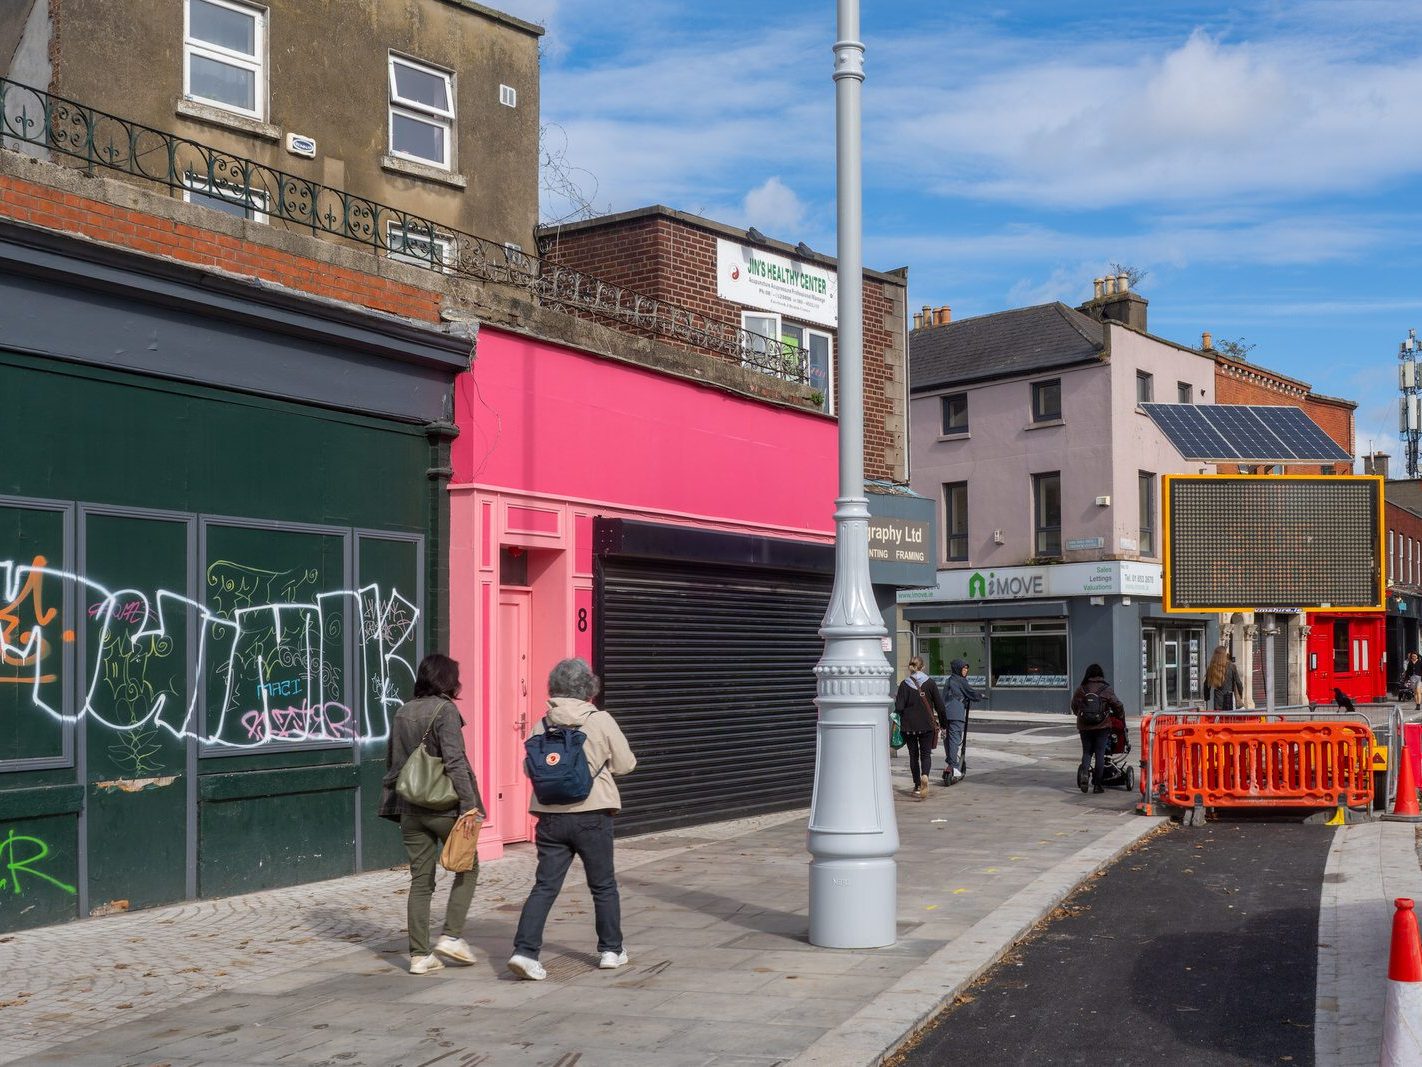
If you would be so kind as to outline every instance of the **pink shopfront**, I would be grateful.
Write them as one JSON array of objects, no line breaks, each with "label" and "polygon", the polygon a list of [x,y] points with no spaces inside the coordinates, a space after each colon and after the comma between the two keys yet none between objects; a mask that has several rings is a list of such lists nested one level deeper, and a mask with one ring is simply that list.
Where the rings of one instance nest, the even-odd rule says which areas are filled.
[{"label": "pink shopfront", "polygon": [[475,364],[457,382],[450,523],[451,654],[463,665],[467,741],[489,814],[480,849],[487,857],[531,836],[522,741],[544,711],[548,668],[565,655],[585,656],[605,679],[601,704],[614,712],[639,755],[639,770],[622,782],[624,827],[654,828],[773,810],[808,803],[812,774],[815,714],[813,669],[820,647],[817,631],[830,590],[836,467],[836,422],[818,413],[768,402],[485,325],[479,331]]}]

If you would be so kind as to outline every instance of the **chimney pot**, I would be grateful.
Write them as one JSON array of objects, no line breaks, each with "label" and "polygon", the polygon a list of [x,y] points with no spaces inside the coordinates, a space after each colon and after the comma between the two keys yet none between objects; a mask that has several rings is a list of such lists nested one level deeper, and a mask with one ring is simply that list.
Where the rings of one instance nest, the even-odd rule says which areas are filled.
[{"label": "chimney pot", "polygon": [[951,323],[951,309],[947,304],[935,309],[935,316],[934,321],[935,325],[945,325]]},{"label": "chimney pot", "polygon": [[1094,291],[1093,300],[1100,300],[1104,294],[1104,278],[1098,277],[1093,280]]},{"label": "chimney pot", "polygon": [[1125,273],[1121,273],[1116,276],[1118,293],[1124,293],[1129,292],[1129,276]]},{"label": "chimney pot", "polygon": [[1114,295],[1116,283],[1114,276],[1107,276],[1104,280],[1104,284],[1103,295],[1107,296]]},{"label": "chimney pot", "polygon": [[923,317],[921,312],[915,312],[913,316],[913,329],[918,330],[922,328],[923,322]]},{"label": "chimney pot", "polygon": [[1213,344],[1211,332],[1206,331],[1202,333],[1201,346],[1201,350],[1206,352],[1213,351]]}]

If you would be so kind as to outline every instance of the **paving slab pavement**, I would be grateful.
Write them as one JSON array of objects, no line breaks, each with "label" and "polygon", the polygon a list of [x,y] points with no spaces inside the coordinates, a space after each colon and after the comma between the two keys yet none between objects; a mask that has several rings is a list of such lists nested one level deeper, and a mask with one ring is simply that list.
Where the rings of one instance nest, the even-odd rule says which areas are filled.
[{"label": "paving slab pavement", "polygon": [[466,935],[480,958],[476,965],[415,978],[404,971],[404,870],[381,872],[281,890],[97,919],[0,937],[0,965],[8,977],[0,1002],[0,1063],[212,1067],[227,1064],[483,1067],[506,1063],[576,1067],[699,1064],[864,1064],[876,1062],[996,959],[1085,878],[1162,822],[1133,815],[1133,794],[1082,795],[1073,784],[1078,745],[1067,720],[1057,744],[1043,744],[1040,723],[1024,722],[1020,741],[1011,732],[972,739],[967,781],[918,801],[907,797],[906,759],[892,760],[900,837],[898,941],[888,948],[862,951],[817,949],[808,942],[805,810],[619,840],[617,856],[630,965],[616,972],[597,971],[590,898],[575,868],[548,926],[543,960],[551,978],[539,983],[517,981],[503,967],[533,866],[532,846],[517,846],[483,867]]}]

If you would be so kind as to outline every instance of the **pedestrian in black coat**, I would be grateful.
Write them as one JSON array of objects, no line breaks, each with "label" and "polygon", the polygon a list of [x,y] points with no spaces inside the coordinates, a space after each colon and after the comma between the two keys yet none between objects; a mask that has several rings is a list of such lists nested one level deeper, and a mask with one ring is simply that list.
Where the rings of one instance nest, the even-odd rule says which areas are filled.
[{"label": "pedestrian in black coat", "polygon": [[927,796],[932,753],[937,743],[937,730],[944,713],[944,699],[934,680],[923,671],[924,661],[916,656],[908,661],[909,675],[901,682],[895,697],[894,709],[900,717],[900,727],[909,755],[909,764],[914,783],[913,796],[921,800]]}]

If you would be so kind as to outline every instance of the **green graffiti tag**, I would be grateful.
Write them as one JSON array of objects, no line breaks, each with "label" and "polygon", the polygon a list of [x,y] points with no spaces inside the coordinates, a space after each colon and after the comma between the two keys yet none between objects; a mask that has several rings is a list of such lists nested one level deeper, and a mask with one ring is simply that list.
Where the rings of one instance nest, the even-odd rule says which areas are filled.
[{"label": "green graffiti tag", "polygon": [[[77,894],[75,888],[33,867],[50,854],[49,846],[39,838],[26,835],[18,835],[12,827],[4,841],[0,843],[0,864],[7,876],[0,879],[0,892],[9,886],[15,895],[21,895],[23,891],[20,877],[22,873],[47,882],[71,895]],[[18,847],[23,844],[29,847],[29,855],[21,857]]]}]

